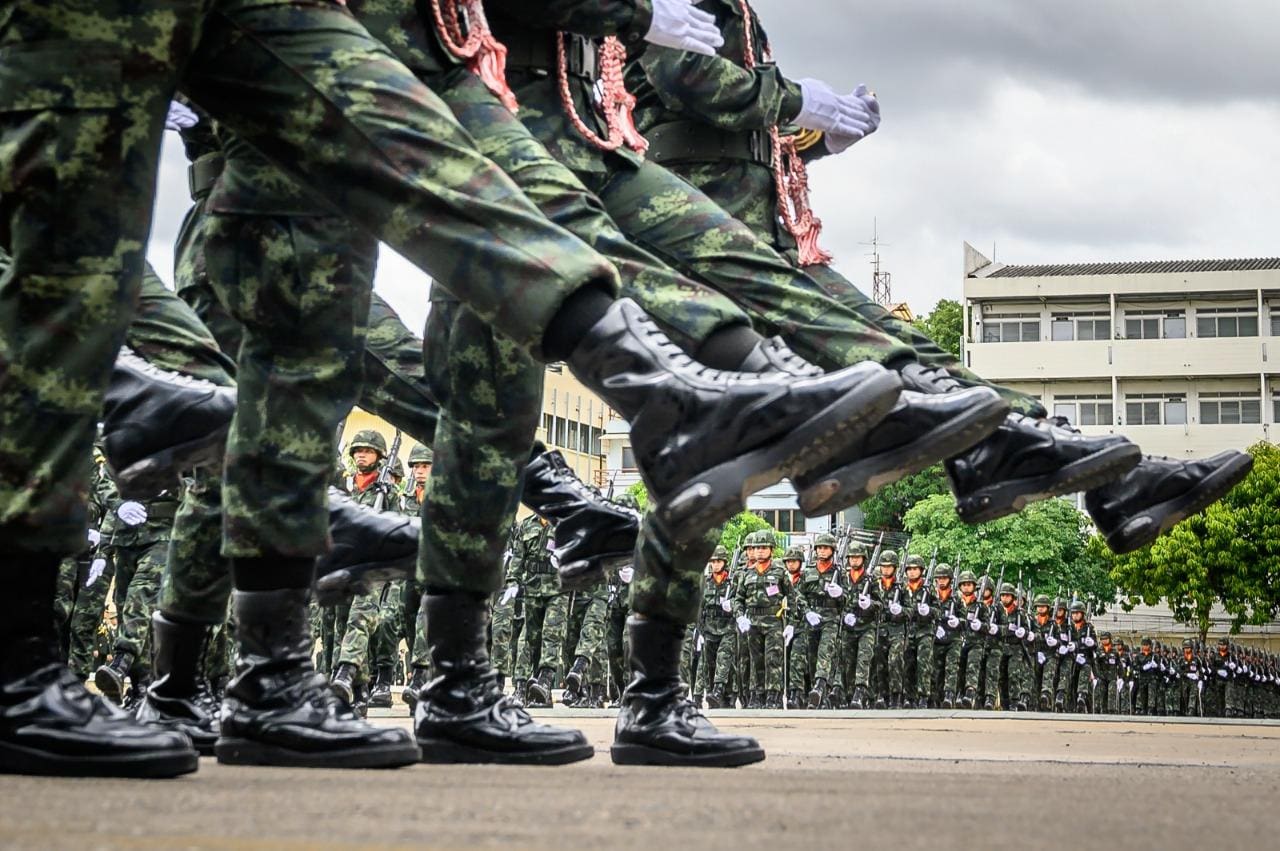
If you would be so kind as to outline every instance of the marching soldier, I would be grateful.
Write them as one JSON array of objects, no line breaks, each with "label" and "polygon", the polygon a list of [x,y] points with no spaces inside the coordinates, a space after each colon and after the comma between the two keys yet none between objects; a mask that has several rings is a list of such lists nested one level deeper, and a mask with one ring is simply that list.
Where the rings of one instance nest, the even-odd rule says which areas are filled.
[{"label": "marching soldier", "polygon": [[554,565],[551,558],[552,528],[545,520],[535,515],[527,518],[519,525],[513,557],[521,562],[520,569],[524,578],[523,593],[524,629],[515,673],[520,695],[527,694],[528,705],[535,707],[550,707],[566,628],[568,595],[561,590]]},{"label": "marching soldier", "polygon": [[745,637],[751,661],[751,682],[742,686],[750,691],[749,707],[781,708],[781,692],[783,685],[783,664],[786,642],[794,629],[784,621],[793,596],[785,567],[773,560],[774,533],[767,528],[748,534],[745,544],[749,563],[736,579],[734,601],[735,621],[740,633]]},{"label": "marching soldier", "polygon": [[961,686],[962,655],[964,636],[964,613],[960,597],[952,587],[953,571],[950,565],[943,563],[936,566],[934,576],[937,616],[933,639],[930,685],[933,697],[942,709],[951,709],[956,706],[958,690]]},{"label": "marching soldier", "polygon": [[1066,690],[1069,695],[1074,695],[1076,712],[1086,714],[1089,710],[1089,696],[1092,690],[1092,682],[1094,675],[1094,659],[1097,646],[1096,630],[1087,619],[1086,604],[1082,601],[1076,600],[1070,604],[1070,625],[1069,642],[1071,667]]},{"label": "marching soldier", "polygon": [[816,638],[807,620],[801,596],[801,587],[803,580],[804,554],[801,547],[787,547],[782,560],[787,573],[787,580],[796,604],[788,610],[786,622],[793,632],[787,646],[787,693],[786,708],[795,709],[801,707],[801,695],[807,695],[811,677],[810,669],[813,661],[814,649],[810,640]]},{"label": "marching soldier", "polygon": [[1027,711],[1031,697],[1031,678],[1026,656],[1025,646],[1030,632],[1026,616],[1018,606],[1015,586],[1005,582],[999,589],[999,603],[996,614],[996,622],[999,628],[1000,644],[1000,660],[997,668],[998,674],[994,678],[988,672],[987,697],[992,698],[998,693],[1001,697],[1001,707],[1007,710]]},{"label": "marching soldier", "polygon": [[906,581],[903,587],[903,602],[907,616],[905,635],[903,708],[928,708],[932,691],[931,685],[934,612],[938,601],[924,579],[925,563],[921,557],[913,555],[908,557],[905,567]]},{"label": "marching soldier", "polygon": [[1038,710],[1047,712],[1052,706],[1054,684],[1051,672],[1057,666],[1055,650],[1047,643],[1051,637],[1057,643],[1051,616],[1052,603],[1047,594],[1038,594],[1033,601],[1034,613],[1029,627],[1034,635],[1034,640],[1029,647],[1029,662],[1032,666],[1033,693],[1039,695]]},{"label": "marching soldier", "polygon": [[723,546],[717,546],[712,554],[704,580],[699,631],[703,638],[702,658],[698,671],[695,691],[706,695],[707,706],[713,710],[730,705],[729,686],[734,664],[734,637],[732,576],[728,564],[729,554]]},{"label": "marching soldier", "polygon": [[845,574],[835,563],[837,539],[826,532],[817,536],[814,543],[814,562],[803,568],[797,595],[797,611],[802,613],[802,621],[808,631],[809,639],[807,654],[812,678],[806,704],[812,709],[828,706],[829,690],[836,681],[840,665],[840,639],[845,599],[849,589],[844,580]]},{"label": "marching soldier", "polygon": [[1160,677],[1159,668],[1160,661],[1155,657],[1152,638],[1144,637],[1140,641],[1139,652],[1133,661],[1133,673],[1132,710],[1134,715],[1155,715],[1155,706],[1157,683]]},{"label": "marching soldier", "polygon": [[891,549],[881,553],[878,566],[880,574],[875,591],[881,602],[877,634],[877,662],[879,670],[875,708],[901,708],[904,689],[904,668],[907,638],[907,624],[908,616],[903,601],[903,587],[896,575],[899,562],[899,555]]},{"label": "marching soldier", "polygon": [[868,551],[862,543],[854,543],[846,550],[845,585],[849,588],[842,618],[841,664],[844,682],[852,685],[849,706],[854,709],[868,708],[873,702],[875,695],[871,687],[876,648],[879,601],[875,591],[875,579],[868,565]]},{"label": "marching soldier", "polygon": [[1100,634],[1098,652],[1095,658],[1097,677],[1093,699],[1094,712],[1101,714],[1121,714],[1121,697],[1125,682],[1122,657],[1114,644],[1111,633],[1105,631]]},{"label": "marching soldier", "polygon": [[1205,671],[1195,652],[1194,642],[1189,637],[1182,642],[1182,659],[1179,666],[1181,715],[1192,717],[1203,715],[1202,697],[1205,687]]}]

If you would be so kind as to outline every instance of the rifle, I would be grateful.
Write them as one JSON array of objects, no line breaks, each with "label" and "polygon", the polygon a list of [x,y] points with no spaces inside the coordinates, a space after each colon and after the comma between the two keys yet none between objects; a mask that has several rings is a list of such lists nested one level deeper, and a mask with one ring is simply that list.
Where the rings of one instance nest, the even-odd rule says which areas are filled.
[{"label": "rifle", "polygon": [[1000,587],[1003,583],[1003,579],[1006,567],[1002,565],[998,580],[993,589],[992,608],[989,626],[994,626],[996,622],[996,614],[997,610],[1000,606],[999,601],[999,591]]},{"label": "rifle", "polygon": [[391,469],[398,456],[403,436],[400,429],[396,429],[388,457],[384,461],[383,466],[379,473],[375,483],[377,490],[373,507],[374,511],[383,511],[390,488]]}]

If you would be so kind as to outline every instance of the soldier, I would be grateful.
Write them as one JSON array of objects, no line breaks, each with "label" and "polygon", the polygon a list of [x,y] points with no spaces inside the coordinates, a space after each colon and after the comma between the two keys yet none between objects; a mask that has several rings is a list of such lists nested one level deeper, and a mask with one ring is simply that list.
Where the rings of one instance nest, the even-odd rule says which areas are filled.
[{"label": "soldier", "polygon": [[846,552],[845,584],[849,590],[842,619],[843,631],[841,654],[844,682],[852,684],[849,707],[855,709],[869,708],[874,703],[876,695],[872,688],[872,676],[876,654],[877,626],[880,602],[875,590],[875,579],[867,564],[868,554],[866,546],[860,543],[851,543]]},{"label": "soldier", "polygon": [[993,701],[998,694],[1003,710],[1025,711],[1030,707],[1032,684],[1026,653],[1027,640],[1031,633],[1026,615],[1018,606],[1016,589],[1011,583],[1005,583],[1000,586],[996,620],[999,631],[1000,656],[996,672],[989,671],[987,682],[987,699]]},{"label": "soldier", "polygon": [[1156,713],[1155,703],[1157,684],[1159,677],[1159,660],[1155,657],[1152,638],[1144,637],[1140,641],[1139,652],[1132,662],[1134,685],[1131,700],[1132,712],[1136,715],[1152,715]]},{"label": "soldier", "polygon": [[933,704],[944,709],[955,708],[961,685],[964,611],[961,607],[961,600],[953,587],[954,572],[949,564],[939,563],[934,570],[934,585],[936,617],[931,654],[930,693]]},{"label": "soldier", "polygon": [[[425,624],[420,621],[420,601],[423,589],[416,577],[402,581],[400,620],[402,625],[401,638],[406,642],[410,671],[402,697],[411,712],[418,690],[427,683],[429,675],[429,658],[426,651]],[[434,455],[432,449],[418,442],[411,450],[408,461],[410,476],[400,500],[401,511],[408,516],[420,517],[434,461]],[[495,620],[494,624],[495,640],[499,627]]]},{"label": "soldier", "polygon": [[1000,634],[999,615],[1000,605],[996,598],[994,582],[984,574],[978,588],[978,604],[971,612],[972,618],[969,622],[970,633],[979,636],[976,645],[970,649],[968,662],[970,682],[975,690],[975,703],[980,695],[983,710],[995,710],[999,687],[1002,663],[1004,653]]},{"label": "soldier", "polygon": [[762,529],[748,534],[744,544],[749,562],[735,580],[734,609],[737,628],[746,640],[751,661],[751,681],[742,686],[752,694],[748,706],[770,709],[782,709],[784,653],[795,629],[786,621],[788,611],[793,608],[794,593],[789,582],[786,568],[773,560],[775,537],[771,529]]},{"label": "soldier", "polygon": [[[508,677],[515,683],[514,668],[524,624],[522,591],[524,582],[523,560],[515,557],[518,527],[513,526],[508,537],[507,553],[504,559],[504,588],[495,594],[491,617],[492,628],[491,649],[492,664],[497,672],[499,687],[505,689]],[[414,688],[419,690],[429,677],[429,659],[425,658],[415,660],[414,682],[419,684]],[[528,685],[516,683],[517,699],[522,701]],[[422,648],[425,649],[425,640],[420,637]]]},{"label": "soldier", "polygon": [[803,699],[807,704],[807,696],[812,679],[811,672],[814,651],[810,639],[815,638],[807,620],[801,596],[803,579],[804,553],[800,547],[790,546],[784,552],[782,563],[787,573],[787,583],[792,592],[791,598],[796,603],[787,610],[786,623],[791,629],[791,637],[787,640],[785,681],[787,688],[785,708],[792,709],[800,708]]},{"label": "soldier", "polygon": [[[836,538],[828,533],[817,535],[814,545],[814,561],[793,574],[795,594],[795,614],[790,622],[797,627],[792,644],[791,694],[788,707],[806,705],[812,709],[828,707],[828,691],[839,669],[841,617],[844,609],[846,588],[842,581],[842,572],[835,564]],[[793,548],[787,556],[804,556],[798,548]]]},{"label": "soldier", "polygon": [[1032,671],[1032,679],[1033,693],[1039,696],[1038,711],[1049,711],[1052,707],[1054,685],[1053,672],[1056,668],[1056,655],[1047,642],[1051,638],[1057,643],[1052,633],[1052,602],[1047,594],[1038,594],[1033,601],[1033,615],[1028,627],[1035,637],[1028,647],[1029,661]]},{"label": "soldier", "polygon": [[879,577],[875,587],[875,593],[880,602],[876,644],[876,663],[879,673],[873,676],[876,690],[875,708],[901,708],[904,688],[904,660],[906,649],[907,614],[903,602],[902,586],[896,575],[899,559],[897,552],[887,549],[881,553],[878,566]]},{"label": "soldier", "polygon": [[99,642],[108,592],[114,577],[114,561],[108,552],[109,539],[103,539],[101,528],[111,529],[107,524],[109,510],[120,502],[113,483],[99,457],[93,469],[89,503],[91,523],[87,541],[89,548],[83,564],[83,572],[77,571],[74,580],[77,586],[73,604],[67,623],[67,652],[68,664],[82,683],[99,667],[94,658]]},{"label": "soldier", "polygon": [[1096,631],[1093,626],[1087,619],[1087,608],[1083,601],[1076,600],[1070,604],[1069,652],[1071,665],[1068,682],[1065,688],[1068,695],[1074,695],[1076,713],[1089,713],[1089,697],[1092,692],[1096,669],[1095,658],[1098,643]]},{"label": "soldier", "polygon": [[1181,714],[1189,718],[1204,715],[1202,698],[1205,687],[1206,672],[1196,654],[1194,642],[1189,638],[1182,641],[1182,659],[1179,667],[1180,689],[1180,704]]},{"label": "soldier", "polygon": [[535,515],[523,520],[518,529],[513,558],[520,561],[520,571],[523,577],[523,611],[525,622],[515,673],[517,683],[523,683],[528,705],[532,707],[549,707],[552,702],[552,690],[557,686],[561,649],[565,640],[569,595],[561,590],[552,558],[551,541],[553,531],[546,521]]},{"label": "soldier", "polygon": [[1042,695],[1046,690],[1053,694],[1053,710],[1059,712],[1066,711],[1066,700],[1067,688],[1065,681],[1069,671],[1069,661],[1070,625],[1068,615],[1068,601],[1060,597],[1054,603],[1053,620],[1045,636],[1046,660],[1042,681]]},{"label": "soldier", "polygon": [[719,709],[730,705],[729,688],[734,665],[734,646],[735,626],[733,620],[733,584],[728,562],[730,553],[722,546],[717,544],[709,561],[703,587],[701,612],[698,623],[698,630],[704,640],[695,693],[705,694],[708,708]]},{"label": "soldier", "polygon": [[932,691],[932,651],[934,639],[934,623],[936,615],[937,599],[924,577],[925,563],[921,557],[913,555],[908,557],[905,569],[906,581],[903,587],[903,604],[908,617],[905,632],[906,641],[904,657],[904,685],[903,708],[929,708]]}]

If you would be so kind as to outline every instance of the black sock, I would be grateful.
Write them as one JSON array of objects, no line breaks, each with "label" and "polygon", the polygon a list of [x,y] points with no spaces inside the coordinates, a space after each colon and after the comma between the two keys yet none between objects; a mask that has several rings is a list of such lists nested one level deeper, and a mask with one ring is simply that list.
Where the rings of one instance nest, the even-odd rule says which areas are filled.
[{"label": "black sock", "polygon": [[605,289],[591,284],[580,288],[566,298],[546,329],[543,339],[543,349],[548,361],[566,360],[593,326],[604,317],[615,300]]},{"label": "black sock", "polygon": [[740,324],[720,328],[711,334],[699,347],[694,355],[695,360],[711,368],[727,371],[740,371],[744,362],[753,351],[764,339],[748,325]]},{"label": "black sock", "polygon": [[314,578],[315,558],[292,558],[279,556],[251,558],[233,558],[230,562],[235,589],[242,591],[267,591],[309,588]]}]

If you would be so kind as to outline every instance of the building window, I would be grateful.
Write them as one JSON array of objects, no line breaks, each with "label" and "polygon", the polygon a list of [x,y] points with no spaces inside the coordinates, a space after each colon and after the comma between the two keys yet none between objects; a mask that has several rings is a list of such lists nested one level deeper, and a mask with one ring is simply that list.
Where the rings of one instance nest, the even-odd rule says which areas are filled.
[{"label": "building window", "polygon": [[775,531],[783,533],[799,533],[805,531],[805,518],[802,512],[795,510],[788,510],[756,509],[752,512],[770,525]]},{"label": "building window", "polygon": [[1107,312],[1086,312],[1073,314],[1054,314],[1051,321],[1051,340],[1056,341],[1068,341],[1075,340],[1088,341],[1109,339],[1111,332],[1111,318]]},{"label": "building window", "polygon": [[1029,313],[1027,314],[1011,314],[988,317],[983,322],[983,343],[1008,342],[1035,342],[1040,340],[1040,322],[1038,314]]},{"label": "building window", "polygon": [[637,470],[633,448],[629,445],[622,448],[622,469],[627,470]]},{"label": "building window", "polygon": [[1280,395],[1278,395],[1273,398],[1273,423],[1280,423]]},{"label": "building window", "polygon": [[1162,394],[1131,394],[1126,396],[1125,405],[1125,416],[1127,425],[1165,425],[1187,424],[1187,409],[1185,396]]},{"label": "building window", "polygon": [[1271,310],[1270,321],[1270,335],[1273,337],[1280,337],[1280,309],[1274,308]]},{"label": "building window", "polygon": [[1129,339],[1180,339],[1186,337],[1186,323],[1184,311],[1140,312],[1125,312],[1125,336]]},{"label": "building window", "polygon": [[1064,417],[1075,426],[1105,426],[1112,425],[1114,421],[1114,405],[1110,395],[1097,394],[1054,398],[1054,415]]},{"label": "building window", "polygon": [[1256,310],[1248,308],[1198,308],[1196,312],[1197,334],[1203,338],[1230,337],[1247,337],[1258,336],[1258,319]]},{"label": "building window", "polygon": [[1240,392],[1200,393],[1200,419],[1202,424],[1261,424],[1261,400]]}]

